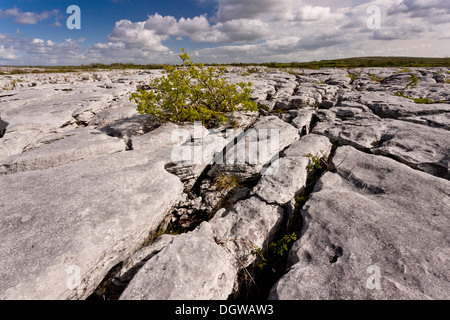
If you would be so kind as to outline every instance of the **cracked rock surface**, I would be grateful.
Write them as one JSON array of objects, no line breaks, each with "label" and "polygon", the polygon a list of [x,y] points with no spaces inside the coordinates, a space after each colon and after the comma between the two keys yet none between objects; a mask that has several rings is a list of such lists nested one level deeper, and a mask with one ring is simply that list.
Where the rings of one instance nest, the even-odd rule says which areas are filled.
[{"label": "cracked rock surface", "polygon": [[[161,76],[161,70],[104,71],[93,74],[39,74],[17,75],[0,78],[0,170],[0,299],[83,299],[99,297],[103,299],[239,299],[244,275],[249,276],[258,260],[255,248],[266,254],[271,243],[286,234],[286,226],[295,218],[299,239],[290,246],[286,264],[277,281],[264,285],[271,289],[257,298],[284,299],[449,299],[450,285],[448,274],[450,211],[450,99],[447,68],[411,68],[406,72],[394,68],[298,70],[283,71],[257,67],[252,69],[229,67],[226,74],[228,82],[253,82],[252,98],[260,105],[260,113],[236,113],[231,122],[213,130],[191,124],[158,124],[152,116],[138,114],[134,104],[129,102],[130,93],[147,85],[150,77]],[[407,87],[413,73],[419,80],[417,86]],[[298,198],[306,200],[296,208]]]},{"label": "cracked rock surface", "polygon": [[[423,173],[386,157],[365,154],[349,146],[337,148],[333,161],[336,168],[336,173],[328,172],[320,179],[310,199],[303,208],[304,225],[301,239],[294,244],[289,255],[289,270],[273,288],[270,295],[272,299],[447,299],[450,288],[448,274],[449,240],[448,236],[450,201],[450,181]],[[381,277],[378,289],[371,287],[371,266],[378,267]]]}]

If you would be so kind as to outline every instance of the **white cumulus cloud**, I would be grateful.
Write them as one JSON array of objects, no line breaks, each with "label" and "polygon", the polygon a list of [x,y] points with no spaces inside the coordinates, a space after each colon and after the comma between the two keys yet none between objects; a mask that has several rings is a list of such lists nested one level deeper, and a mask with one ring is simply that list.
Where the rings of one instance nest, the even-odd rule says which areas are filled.
[{"label": "white cumulus cloud", "polygon": [[[24,35],[11,36],[0,33],[0,62],[8,61],[41,64],[47,61],[55,61],[60,64],[101,62],[168,63],[179,63],[178,50],[187,40],[192,48],[199,42],[201,47],[190,54],[196,61],[225,63],[230,62],[263,62],[278,61],[282,62],[315,60],[357,56],[388,55],[407,55],[446,56],[450,50],[450,0],[345,0],[341,1],[327,0],[318,1],[312,0],[195,0],[199,2],[215,2],[216,8],[210,17],[205,14],[189,17],[176,18],[171,15],[151,14],[143,21],[118,20],[105,40],[88,47],[82,47],[82,39],[60,42],[42,37],[28,40]],[[13,18],[16,23],[35,23],[51,17],[58,18],[56,11],[37,13],[23,12],[15,7],[5,11],[0,10],[0,18]],[[367,23],[369,16],[367,9],[371,5],[380,6],[381,29],[369,29]]]},{"label": "white cumulus cloud", "polygon": [[4,11],[0,9],[0,19],[5,18],[14,18],[14,22],[18,24],[36,24],[41,21],[48,19],[52,17],[57,17],[59,13],[57,9],[50,11],[44,11],[40,13],[30,12],[24,12],[16,7],[12,8]]}]

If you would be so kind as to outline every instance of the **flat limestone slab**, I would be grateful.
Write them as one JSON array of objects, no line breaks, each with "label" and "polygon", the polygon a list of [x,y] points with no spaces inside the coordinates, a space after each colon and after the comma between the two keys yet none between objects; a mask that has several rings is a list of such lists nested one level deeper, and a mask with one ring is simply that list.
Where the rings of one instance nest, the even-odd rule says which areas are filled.
[{"label": "flat limestone slab", "polygon": [[346,145],[338,149],[332,163],[337,169],[337,173],[328,172],[319,181],[313,194],[302,210],[304,221],[302,236],[293,246],[289,254],[290,271],[283,276],[271,290],[270,299],[290,300],[319,299],[450,299],[450,285],[448,274],[450,213],[450,182],[410,168],[389,158],[366,154]]},{"label": "flat limestone slab", "polygon": [[118,152],[125,151],[126,147],[125,143],[120,139],[108,136],[95,129],[89,128],[81,128],[65,132],[46,136],[35,143],[36,147],[26,152],[8,157],[2,161],[0,159],[0,173],[11,173],[23,171],[32,171],[45,169],[85,159],[111,154]]},{"label": "flat limestone slab", "polygon": [[[323,115],[326,121],[319,122],[312,133],[322,134],[339,143],[351,145],[361,150],[370,150],[374,153],[392,157],[414,168],[442,178],[450,179],[449,156],[450,152],[449,131],[442,127],[427,126],[427,122],[419,124],[407,121],[392,119],[382,119],[375,117],[369,112],[364,112],[354,115],[354,110],[360,110],[356,107],[336,107],[326,111]],[[445,114],[428,116],[443,119]],[[349,119],[346,114],[352,115]]]},{"label": "flat limestone slab", "polygon": [[283,211],[281,207],[274,205],[269,205],[255,197],[238,202],[229,213],[224,209],[208,222],[204,222],[192,232],[177,236],[163,249],[147,261],[132,280],[121,296],[120,300],[160,300],[164,299],[179,300],[226,300],[232,292],[237,278],[238,270],[251,264],[256,259],[250,252],[255,246],[262,247],[265,241],[272,238],[280,227],[283,219]]},{"label": "flat limestone slab", "polygon": [[173,241],[148,261],[144,265],[130,283],[121,296],[120,300],[226,300],[233,288],[235,277],[235,272],[232,262],[232,258],[224,248],[216,244],[211,226],[206,222],[194,231],[175,237]]},{"label": "flat limestone slab", "polygon": [[300,190],[306,186],[308,172],[307,167],[311,160],[308,154],[321,158],[328,157],[332,147],[331,143],[326,137],[314,134],[310,134],[291,144],[284,152],[285,156],[282,158],[268,170],[272,174],[263,175],[253,190],[255,194],[268,203],[272,203],[284,205],[291,201]]},{"label": "flat limestone slab", "polygon": [[172,148],[168,147],[154,150],[124,152],[38,171],[24,172],[0,176],[0,265],[0,299],[84,299],[90,294],[113,266],[133,254],[143,242],[149,232],[160,224],[166,213],[182,194],[183,186],[179,179],[163,170]]}]

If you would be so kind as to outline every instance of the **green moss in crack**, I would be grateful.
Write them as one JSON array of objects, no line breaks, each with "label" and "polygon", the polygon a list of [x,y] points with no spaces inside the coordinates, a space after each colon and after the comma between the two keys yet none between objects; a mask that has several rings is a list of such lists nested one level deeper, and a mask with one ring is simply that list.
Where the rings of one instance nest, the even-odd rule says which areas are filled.
[{"label": "green moss in crack", "polygon": [[404,91],[398,91],[394,93],[396,96],[401,97],[412,100],[413,101],[417,104],[430,104],[445,103],[445,101],[444,100],[436,101],[433,100],[428,98],[416,98],[406,95]]}]

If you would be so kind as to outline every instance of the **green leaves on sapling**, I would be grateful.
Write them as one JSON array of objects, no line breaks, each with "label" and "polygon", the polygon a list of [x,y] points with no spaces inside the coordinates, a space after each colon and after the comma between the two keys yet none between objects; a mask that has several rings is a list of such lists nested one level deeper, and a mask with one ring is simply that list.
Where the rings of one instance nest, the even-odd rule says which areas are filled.
[{"label": "green leaves on sapling", "polygon": [[257,112],[258,108],[256,102],[250,101],[252,83],[241,82],[236,84],[228,83],[223,77],[226,67],[205,67],[202,63],[195,64],[182,48],[182,54],[178,55],[184,64],[180,67],[164,65],[165,76],[153,79],[149,87],[154,89],[147,91],[141,89],[131,95],[130,101],[136,101],[138,112],[152,114],[163,122],[185,122],[202,121],[205,126],[210,127],[228,120],[227,114],[240,110]]}]

